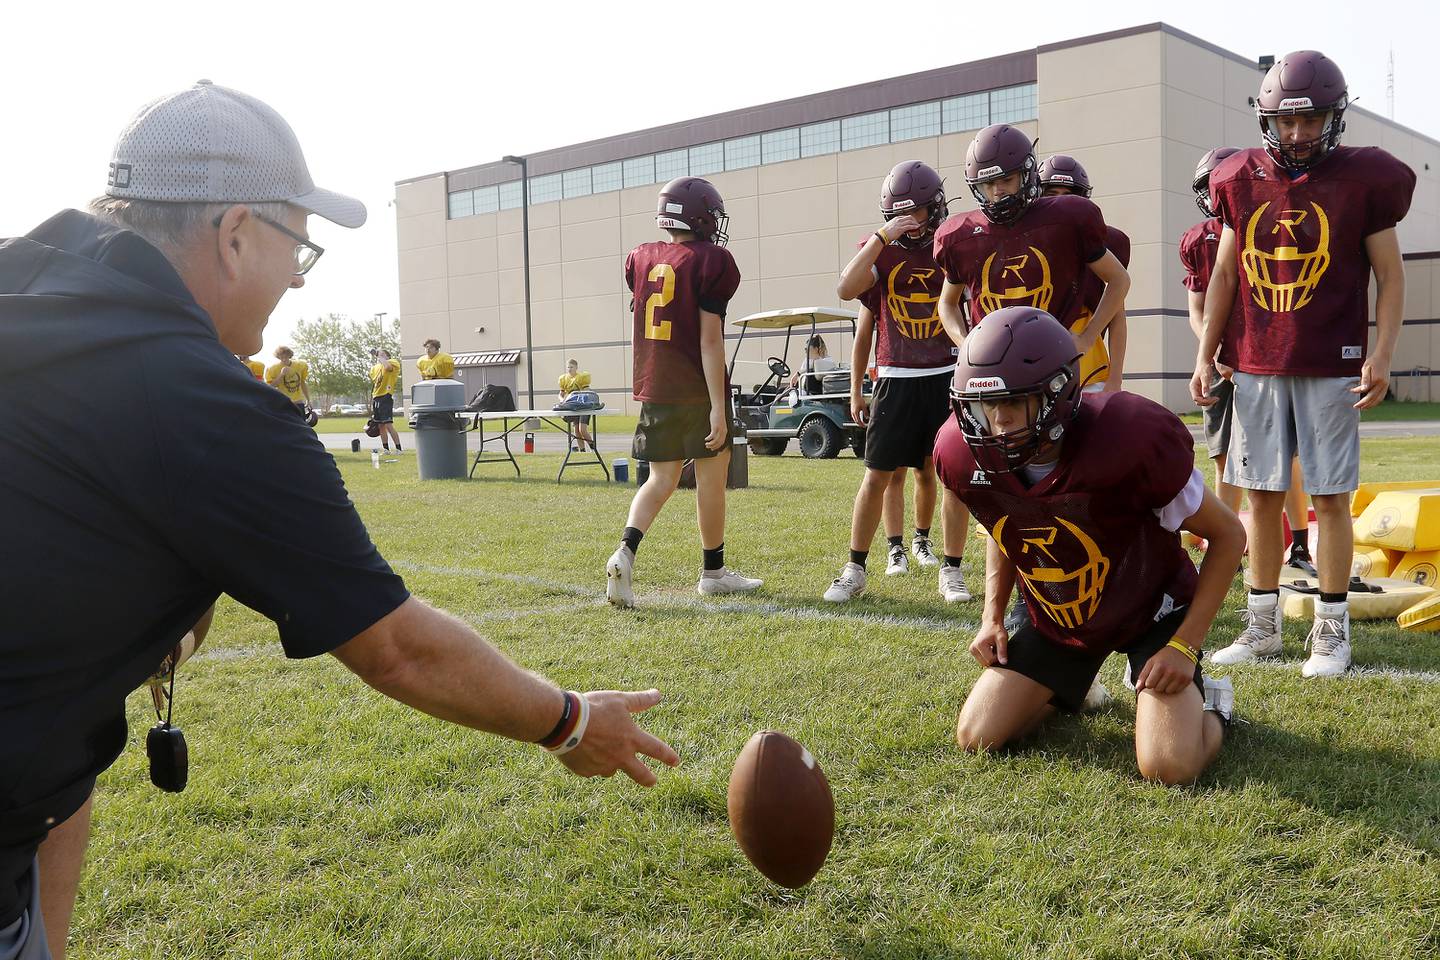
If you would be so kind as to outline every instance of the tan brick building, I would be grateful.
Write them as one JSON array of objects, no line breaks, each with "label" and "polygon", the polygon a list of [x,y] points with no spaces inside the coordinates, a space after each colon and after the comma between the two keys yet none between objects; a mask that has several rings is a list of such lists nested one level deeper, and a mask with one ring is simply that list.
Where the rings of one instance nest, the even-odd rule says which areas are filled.
[{"label": "tan brick building", "polygon": [[[955,213],[975,206],[963,179],[963,153],[976,130],[992,122],[1012,122],[1039,139],[1039,154],[1072,153],[1086,166],[1105,217],[1133,240],[1126,387],[1185,410],[1194,351],[1176,247],[1181,233],[1200,218],[1189,189],[1194,163],[1211,146],[1257,146],[1260,134],[1249,103],[1262,76],[1254,62],[1159,23],[537,153],[528,157],[533,357],[536,404],[548,407],[567,358],[577,356],[611,410],[630,410],[630,318],[622,271],[625,252],[655,237],[655,191],[670,178],[688,174],[709,178],[726,198],[732,249],[744,277],[729,318],[774,308],[836,304],[837,273],[876,223],[880,182],[893,163],[920,158],[941,170]],[[409,372],[426,338],[438,337],[449,352],[491,359],[459,369],[474,390],[489,381],[509,383],[524,406],[527,377],[519,166],[493,162],[396,183],[402,353]],[[1440,142],[1354,106],[1347,111],[1347,145],[1380,145],[1413,167],[1420,179],[1411,212],[1398,229],[1410,279],[1405,326],[1397,353],[1397,390],[1422,399],[1440,391],[1428,374],[1440,356],[1440,272],[1427,254],[1440,249]],[[779,338],[747,338],[735,381],[761,380],[759,361],[778,350]],[[827,332],[832,355],[849,353],[848,333]]]}]

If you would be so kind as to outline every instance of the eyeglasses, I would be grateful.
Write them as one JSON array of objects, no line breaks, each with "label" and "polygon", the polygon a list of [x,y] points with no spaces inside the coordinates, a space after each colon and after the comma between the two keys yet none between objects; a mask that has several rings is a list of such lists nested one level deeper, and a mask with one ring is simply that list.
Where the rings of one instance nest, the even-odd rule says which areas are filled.
[{"label": "eyeglasses", "polygon": [[[257,219],[273,227],[295,241],[296,245],[294,250],[295,276],[303,276],[314,266],[325,252],[323,248],[276,221],[260,214],[253,213]],[[213,219],[212,226],[219,228],[223,214]]]}]

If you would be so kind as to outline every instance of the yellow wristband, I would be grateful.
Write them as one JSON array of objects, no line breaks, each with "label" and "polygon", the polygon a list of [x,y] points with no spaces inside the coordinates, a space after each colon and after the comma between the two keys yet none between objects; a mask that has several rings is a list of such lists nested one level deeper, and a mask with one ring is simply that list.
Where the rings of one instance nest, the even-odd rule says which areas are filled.
[{"label": "yellow wristband", "polygon": [[885,237],[881,231],[876,231],[874,235],[877,239],[881,239],[882,245],[888,245],[889,241]]},{"label": "yellow wristband", "polygon": [[1200,653],[1176,636],[1167,642],[1167,646],[1178,650],[1185,654],[1194,664],[1198,665],[1200,660]]}]

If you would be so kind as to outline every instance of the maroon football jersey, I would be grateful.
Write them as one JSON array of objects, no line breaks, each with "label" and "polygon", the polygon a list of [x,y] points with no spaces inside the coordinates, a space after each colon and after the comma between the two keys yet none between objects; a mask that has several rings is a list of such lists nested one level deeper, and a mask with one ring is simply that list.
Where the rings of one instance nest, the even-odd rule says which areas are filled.
[{"label": "maroon football jersey", "polygon": [[1156,618],[1191,601],[1198,573],[1176,534],[1163,528],[1155,511],[1168,505],[1187,485],[1194,469],[1193,441],[1186,427],[1165,407],[1132,393],[1084,394],[1078,415],[1065,432],[1055,471],[1028,489],[1016,473],[988,473],[979,467],[953,416],[936,437],[935,462],[940,481],[961,499],[1019,570],[1021,593],[1037,628],[1054,643],[1099,653],[1113,651],[1135,640]]},{"label": "maroon football jersey", "polygon": [[1370,262],[1363,243],[1367,236],[1394,227],[1407,214],[1417,178],[1409,167],[1378,147],[1340,147],[1310,170],[1294,178],[1262,149],[1249,149],[1228,157],[1210,176],[1212,206],[1221,220],[1235,231],[1240,315],[1227,326],[1220,354],[1220,361],[1250,374],[1341,377],[1359,375],[1368,344]]},{"label": "maroon football jersey", "polygon": [[934,256],[949,282],[966,287],[970,304],[972,327],[992,311],[1009,306],[1030,306],[1046,310],[1068,327],[1073,326],[1085,309],[1080,287],[1090,264],[1104,256],[1107,241],[1106,226],[1099,208],[1089,200],[1073,194],[1038,198],[1014,225],[993,224],[979,209],[947,220],[938,231],[934,245]]},{"label": "maroon football jersey", "polygon": [[[1081,274],[1081,293],[1086,313],[1093,315],[1104,293],[1105,283],[1091,270],[1087,268]],[[1131,254],[1131,243],[1127,234],[1112,226],[1106,225],[1106,249],[1114,255],[1123,267],[1128,268]]]},{"label": "maroon football jersey", "polygon": [[1216,217],[1193,225],[1182,234],[1179,245],[1179,256],[1186,273],[1182,281],[1187,290],[1203,293],[1207,290],[1217,257],[1219,241],[1224,224]]},{"label": "maroon football jersey", "polygon": [[701,309],[724,317],[728,302],[738,289],[741,275],[730,251],[706,241],[669,242],[657,240],[634,248],[625,261],[625,280],[632,293],[633,329],[633,396],[638,401],[664,403],[708,403],[709,397],[702,364],[700,315]]},{"label": "maroon football jersey", "polygon": [[923,368],[949,367],[954,363],[954,345],[943,329],[938,312],[938,302],[944,279],[934,260],[931,247],[907,248],[895,242],[883,248],[874,266],[877,280],[857,298],[876,318],[877,341],[875,364],[880,367]]}]

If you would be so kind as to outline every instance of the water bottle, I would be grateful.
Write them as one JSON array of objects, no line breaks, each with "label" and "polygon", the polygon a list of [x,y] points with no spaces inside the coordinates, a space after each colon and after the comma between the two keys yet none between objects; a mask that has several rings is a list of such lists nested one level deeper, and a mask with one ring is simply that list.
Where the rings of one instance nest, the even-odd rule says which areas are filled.
[{"label": "water bottle", "polygon": [[379,449],[372,449],[372,455],[371,459],[373,467],[378,470],[381,464]]}]

